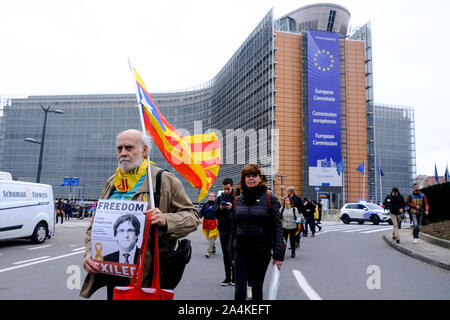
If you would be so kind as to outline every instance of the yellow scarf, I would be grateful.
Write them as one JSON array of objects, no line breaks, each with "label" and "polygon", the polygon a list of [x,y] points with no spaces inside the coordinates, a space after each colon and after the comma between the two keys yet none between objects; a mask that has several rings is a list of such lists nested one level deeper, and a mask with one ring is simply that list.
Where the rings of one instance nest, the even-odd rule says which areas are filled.
[{"label": "yellow scarf", "polygon": [[143,175],[147,172],[148,164],[147,159],[145,159],[138,168],[128,173],[123,172],[121,168],[118,167],[115,174],[114,183],[116,189],[121,192],[126,192],[132,190]]}]

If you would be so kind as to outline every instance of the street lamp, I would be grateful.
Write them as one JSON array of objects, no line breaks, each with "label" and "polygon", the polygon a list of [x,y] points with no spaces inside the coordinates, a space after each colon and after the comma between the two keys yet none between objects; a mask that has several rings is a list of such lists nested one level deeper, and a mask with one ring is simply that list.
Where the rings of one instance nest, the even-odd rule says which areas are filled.
[{"label": "street lamp", "polygon": [[38,141],[32,138],[26,138],[25,141],[28,142],[33,143],[40,144],[40,150],[38,167],[37,174],[36,182],[40,184],[40,178],[42,166],[42,162],[44,146],[47,118],[48,113],[51,112],[59,114],[64,114],[64,111],[57,109],[53,110],[52,111],[50,106],[46,107],[45,107],[41,105],[41,107],[45,114],[44,119],[43,129],[41,139],[41,141]]}]

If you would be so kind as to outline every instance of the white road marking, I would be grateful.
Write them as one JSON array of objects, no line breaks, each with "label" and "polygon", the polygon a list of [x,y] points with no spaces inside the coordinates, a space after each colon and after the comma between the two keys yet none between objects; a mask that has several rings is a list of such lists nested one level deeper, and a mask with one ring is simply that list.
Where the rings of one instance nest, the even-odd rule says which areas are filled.
[{"label": "white road marking", "polygon": [[59,256],[46,259],[23,264],[16,266],[3,269],[0,269],[0,273],[17,269],[32,265],[44,262],[55,260],[78,254],[81,253],[83,253],[83,251],[78,251],[76,252],[75,252]]},{"label": "white road marking", "polygon": [[85,248],[86,247],[82,247],[74,249],[72,251],[84,250]]},{"label": "white road marking", "polygon": [[388,227],[386,228],[381,228],[376,230],[372,230],[363,232],[360,232],[366,234],[371,233],[384,231],[391,230],[394,228],[392,227]]},{"label": "white road marking", "polygon": [[303,275],[299,270],[293,270],[294,275],[302,290],[303,290],[310,300],[323,300],[309,284]]},{"label": "white road marking", "polygon": [[42,246],[29,248],[26,250],[34,250],[43,248],[52,246],[50,245],[44,245]]},{"label": "white road marking", "polygon": [[31,259],[16,262],[12,263],[15,264],[13,265],[20,264],[33,261],[37,260],[46,259],[44,258],[48,258],[51,256],[41,256],[43,257],[39,257]]},{"label": "white road marking", "polygon": [[358,228],[345,231],[341,231],[346,233],[353,232],[364,231],[368,229],[368,227],[363,227],[365,228]]},{"label": "white road marking", "polygon": [[[354,230],[354,228],[344,227],[340,227],[338,228],[323,228],[323,231],[317,231],[316,229],[316,234],[318,234],[328,232],[332,232],[347,231]],[[358,226],[357,228],[359,229]]]}]

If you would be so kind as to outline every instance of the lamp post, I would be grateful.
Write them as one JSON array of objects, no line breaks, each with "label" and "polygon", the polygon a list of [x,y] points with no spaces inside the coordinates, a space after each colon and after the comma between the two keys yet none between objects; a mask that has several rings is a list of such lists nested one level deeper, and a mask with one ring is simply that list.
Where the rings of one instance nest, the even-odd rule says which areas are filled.
[{"label": "lamp post", "polygon": [[40,150],[38,166],[37,174],[36,183],[40,183],[40,179],[42,166],[42,162],[44,146],[45,138],[46,126],[48,113],[51,112],[59,114],[64,114],[64,111],[57,109],[53,110],[52,111],[50,106],[46,107],[45,107],[41,105],[41,107],[45,114],[44,119],[43,129],[42,132],[41,141],[38,141],[32,138],[26,138],[25,141],[33,143],[40,144]]},{"label": "lamp post", "polygon": [[277,174],[277,177],[281,177],[281,199],[283,199],[283,188],[284,190],[283,178],[287,177],[287,175],[283,174]]}]

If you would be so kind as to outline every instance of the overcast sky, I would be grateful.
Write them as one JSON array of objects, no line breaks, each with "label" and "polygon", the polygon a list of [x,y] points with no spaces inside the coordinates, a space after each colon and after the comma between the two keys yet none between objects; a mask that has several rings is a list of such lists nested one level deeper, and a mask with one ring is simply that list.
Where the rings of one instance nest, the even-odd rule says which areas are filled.
[{"label": "overcast sky", "polygon": [[[0,96],[57,94],[110,93],[133,93],[133,86],[127,60],[129,56],[151,92],[174,91],[200,85],[212,79],[220,70],[269,10],[273,7],[276,18],[302,6],[325,1],[259,0],[172,0],[168,1],[130,0],[87,0],[0,0]],[[344,0],[328,1],[342,5],[351,12],[351,26],[360,26],[372,20],[373,42],[374,89],[375,102],[415,107],[417,174],[434,175],[434,162],[438,167],[439,174],[443,175],[447,161],[450,161],[450,80],[450,50],[448,28],[450,0]]]}]

